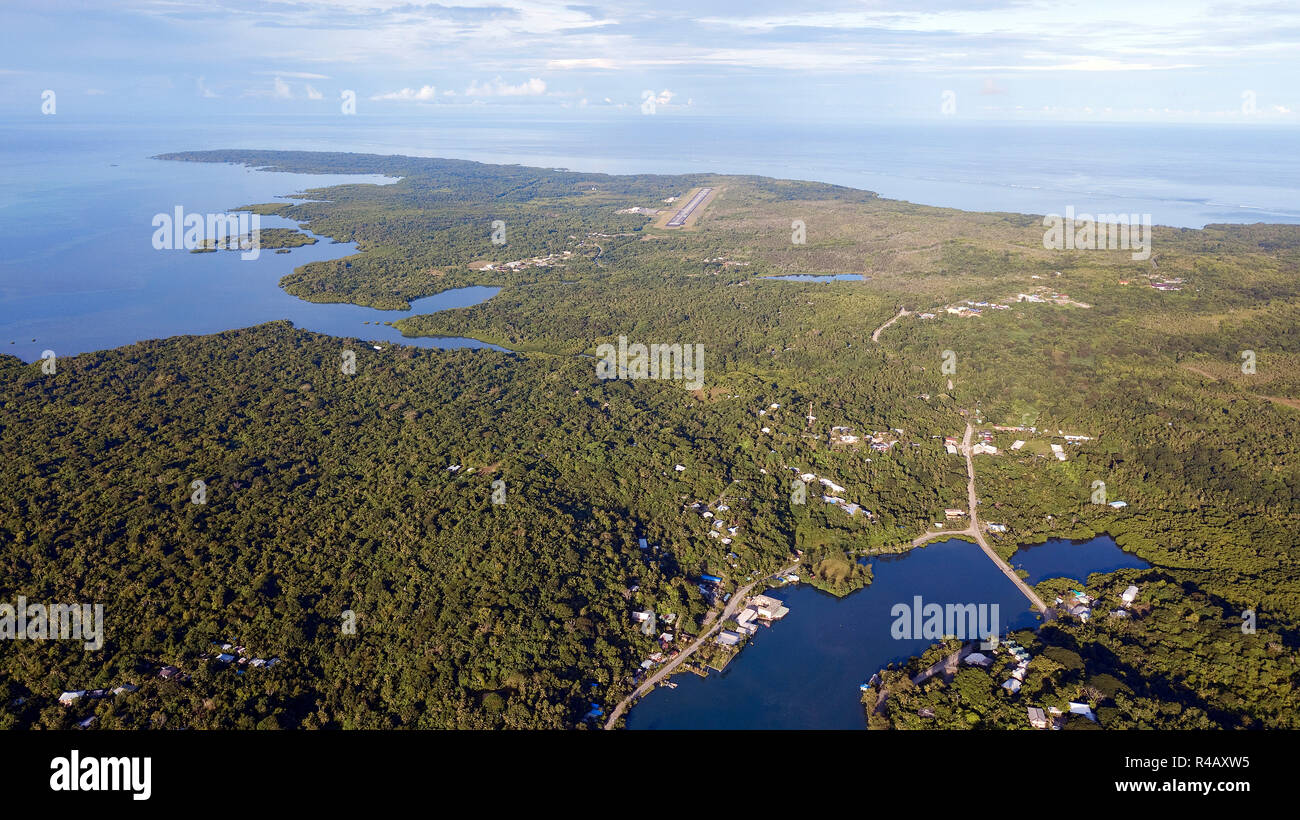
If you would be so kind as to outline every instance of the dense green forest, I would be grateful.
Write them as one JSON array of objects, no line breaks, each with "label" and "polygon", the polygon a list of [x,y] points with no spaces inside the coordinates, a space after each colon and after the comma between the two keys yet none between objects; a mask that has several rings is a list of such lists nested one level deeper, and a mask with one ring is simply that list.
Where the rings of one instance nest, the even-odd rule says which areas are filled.
[{"label": "dense green forest", "polygon": [[[1031,657],[1022,687],[1013,695],[1001,685],[1010,678],[1017,662],[1005,649],[990,653],[995,661],[989,668],[963,664],[948,684],[935,677],[915,687],[906,679],[955,648],[955,644],[935,649],[903,668],[882,673],[890,692],[885,707],[868,719],[875,728],[982,729],[1029,729],[1028,708],[1055,708],[1063,712],[1065,729],[1177,728],[1182,729],[1297,728],[1300,722],[1295,710],[1296,655],[1284,636],[1267,628],[1245,634],[1241,612],[1215,596],[1201,592],[1187,575],[1154,570],[1123,570],[1107,576],[1095,575],[1085,591],[1103,603],[1087,623],[1070,618],[1054,621],[1036,632],[1027,629],[1011,636]],[[1125,617],[1109,616],[1129,583],[1142,590]],[[1070,702],[1088,704],[1096,720],[1068,712]],[[875,691],[863,698],[874,705]]]},{"label": "dense green forest", "polygon": [[[8,357],[0,360],[1,440],[8,460],[0,476],[0,600],[102,601],[108,642],[99,653],[68,643],[0,642],[0,726],[67,726],[95,711],[105,727],[579,727],[593,702],[607,709],[631,691],[638,664],[660,646],[631,623],[634,609],[677,614],[682,636],[697,633],[710,609],[695,587],[701,573],[721,575],[730,590],[801,558],[807,579],[842,594],[870,581],[851,557],[901,549],[966,499],[964,462],[941,444],[973,420],[1000,452],[976,457],[982,519],[1009,527],[992,539],[1006,555],[1019,543],[1105,532],[1151,563],[1162,593],[1143,617],[1123,624],[1051,625],[1038,634],[1094,664],[1041,684],[1052,697],[1105,674],[1120,726],[1284,725],[1282,706],[1294,704],[1300,605],[1300,330],[1300,228],[1259,225],[1156,230],[1151,260],[1134,261],[1126,251],[1045,251],[1038,218],[921,207],[831,185],[722,175],[614,176],[423,158],[221,150],[164,157],[307,172],[387,174],[398,182],[308,190],[297,204],[249,204],[361,249],[348,258],[300,266],[280,283],[299,298],[394,308],[431,293],[478,283],[503,287],[488,303],[397,322],[405,335],[470,335],[516,351],[385,349],[272,324],[205,337],[179,337],[59,360],[55,375]],[[705,384],[598,379],[590,353],[622,335],[635,342],[704,345]],[[720,189],[694,228],[666,230],[627,208],[659,208],[699,184]],[[792,503],[790,479],[803,470],[836,481],[868,514],[850,516],[809,487],[807,504]],[[1212,671],[1213,693],[1188,683],[1200,640],[1222,658],[1251,657],[1253,679]],[[200,657],[228,639],[281,665],[241,670]],[[1225,612],[1257,611],[1260,635],[1209,630],[1206,601]],[[725,546],[689,505],[721,500],[738,534]],[[64,709],[57,694],[126,682],[142,690]],[[888,450],[830,444],[832,426],[888,435]],[[863,281],[803,283],[770,279],[784,273],[858,273]],[[979,708],[979,726],[1019,725],[1025,715]],[[944,311],[964,299],[1009,305],[967,317]],[[1091,437],[1051,457],[1064,432]],[[1068,294],[1068,302],[1016,301],[1034,293]],[[954,694],[936,683],[922,695],[937,704]],[[1093,502],[1097,480],[1122,510]],[[342,351],[356,351],[356,374],[340,372]],[[161,665],[178,666],[189,680],[160,680]],[[872,342],[871,333],[902,308],[910,310]],[[192,504],[192,481],[205,482],[206,503]],[[965,707],[952,707],[950,723],[972,725]],[[973,692],[985,684],[962,671],[957,684]],[[1177,278],[1179,291],[1149,286]]]}]

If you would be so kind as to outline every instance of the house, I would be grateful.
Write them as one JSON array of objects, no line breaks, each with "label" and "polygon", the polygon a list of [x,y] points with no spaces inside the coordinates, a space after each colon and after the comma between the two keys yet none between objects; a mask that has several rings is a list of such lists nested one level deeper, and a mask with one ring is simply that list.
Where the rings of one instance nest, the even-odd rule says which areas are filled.
[{"label": "house", "polygon": [[1069,712],[1073,714],[1079,714],[1093,722],[1097,722],[1096,718],[1090,707],[1086,704],[1073,702],[1069,702]]},{"label": "house", "polygon": [[1121,595],[1121,601],[1126,605],[1131,605],[1140,591],[1136,585],[1129,585]]},{"label": "house", "polygon": [[1008,528],[1006,524],[990,523],[987,525],[987,529],[991,532],[1001,533],[1006,532]]},{"label": "house", "polygon": [[680,464],[676,464],[674,468],[676,472],[681,472],[686,470],[685,466]]},{"label": "house", "polygon": [[125,683],[113,689],[112,694],[117,695],[131,693],[137,691],[139,687],[129,683]]},{"label": "house", "polygon": [[1023,440],[1015,440],[1012,445],[1010,449],[1014,451],[1018,451],[1027,443]]},{"label": "house", "polygon": [[820,479],[820,483],[825,486],[834,493],[841,493],[845,492],[845,488],[826,478]]},{"label": "house", "polygon": [[637,611],[632,613],[633,622],[639,623],[646,622],[653,618],[653,613],[650,611]]},{"label": "house", "polygon": [[59,697],[58,702],[64,706],[70,706],[87,694],[84,690],[77,690],[75,691],[64,691]]},{"label": "house", "polygon": [[159,672],[159,677],[166,679],[171,679],[180,675],[180,670],[174,666],[164,666]]},{"label": "house", "polygon": [[644,550],[648,549],[648,542],[646,538],[640,537],[638,540],[639,549]]},{"label": "house", "polygon": [[753,607],[758,617],[768,620],[777,620],[788,614],[789,609],[779,600],[766,595],[756,595],[749,599],[749,606]]},{"label": "house", "polygon": [[733,647],[737,645],[743,640],[744,636],[739,633],[727,630],[723,630],[715,639],[716,644],[726,647]]},{"label": "house", "polygon": [[1002,684],[1002,688],[1007,689],[1012,694],[1017,694],[1023,684],[1019,679],[1011,678]]},{"label": "house", "polygon": [[96,720],[96,716],[93,715],[88,717],[83,720],[78,722],[78,726],[83,729],[89,728]]},{"label": "house", "polygon": [[964,510],[957,508],[949,508],[945,510],[945,517],[949,520],[960,518],[967,514]]},{"label": "house", "polygon": [[1055,444],[1051,444],[1050,447],[1056,458],[1060,461],[1065,461],[1067,460],[1061,445]]},{"label": "house", "polygon": [[1036,729],[1047,729],[1049,724],[1047,716],[1043,709],[1036,707],[1028,707],[1027,710],[1028,719],[1032,727]]},{"label": "house", "polygon": [[972,454],[998,454],[998,447],[982,442],[978,442],[972,448]]},{"label": "house", "polygon": [[983,667],[987,667],[992,663],[992,659],[985,655],[979,652],[972,652],[963,659],[963,662],[972,665]]},{"label": "house", "polygon": [[958,454],[958,450],[955,444],[946,443],[945,446],[946,452],[949,454]]},{"label": "house", "polygon": [[722,583],[723,579],[717,576],[706,574],[701,574],[701,580],[707,583],[716,585]]}]

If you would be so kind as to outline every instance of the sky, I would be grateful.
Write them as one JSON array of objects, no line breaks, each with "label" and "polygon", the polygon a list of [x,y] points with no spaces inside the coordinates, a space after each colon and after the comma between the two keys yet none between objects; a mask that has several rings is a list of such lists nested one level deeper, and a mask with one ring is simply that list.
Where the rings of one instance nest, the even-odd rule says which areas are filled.
[{"label": "sky", "polygon": [[948,0],[631,0],[605,5],[534,0],[428,3],[394,0],[6,0],[0,7],[0,115],[37,116],[49,90],[61,113],[156,118],[240,114],[323,114],[342,112],[351,95],[357,114],[429,116],[487,106],[528,116],[710,116],[815,121],[960,120],[1185,122],[1300,125],[1300,2]]}]

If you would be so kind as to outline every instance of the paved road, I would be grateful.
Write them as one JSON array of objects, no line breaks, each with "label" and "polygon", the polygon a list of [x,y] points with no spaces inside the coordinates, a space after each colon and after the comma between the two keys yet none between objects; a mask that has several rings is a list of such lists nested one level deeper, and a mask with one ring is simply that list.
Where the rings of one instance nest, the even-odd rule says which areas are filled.
[{"label": "paved road", "polygon": [[979,525],[978,512],[978,500],[975,488],[975,477],[971,446],[973,428],[967,423],[963,441],[960,448],[966,460],[968,476],[968,504],[970,525],[962,530],[944,530],[925,533],[912,541],[912,546],[918,546],[927,541],[942,537],[966,536],[974,539],[984,552],[1017,587],[1040,613],[1047,614],[1048,607],[1028,584],[1015,572],[1013,568],[996,553],[987,541]]},{"label": "paved road", "polygon": [[997,554],[989,544],[979,526],[978,513],[978,501],[975,488],[975,476],[972,455],[971,440],[974,429],[967,423],[961,448],[966,460],[968,476],[968,497],[971,525],[970,529],[971,533],[985,553],[1018,588],[1040,613],[1047,615],[1048,608],[1032,588],[1014,571],[1012,567]]},{"label": "paved road", "polygon": [[607,730],[612,729],[618,720],[636,699],[642,697],[650,691],[673,670],[717,632],[744,602],[752,588],[773,578],[791,572],[800,565],[796,562],[788,567],[761,579],[755,581],[736,591],[718,619],[687,648],[676,657],[665,663],[652,675],[614,708],[604,726]]}]

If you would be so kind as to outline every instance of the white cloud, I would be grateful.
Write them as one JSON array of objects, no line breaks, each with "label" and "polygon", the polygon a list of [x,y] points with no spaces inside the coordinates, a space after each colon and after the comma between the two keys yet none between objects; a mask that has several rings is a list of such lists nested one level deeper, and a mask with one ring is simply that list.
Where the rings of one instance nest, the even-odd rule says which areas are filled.
[{"label": "white cloud", "polygon": [[197,88],[199,96],[203,98],[216,98],[220,96],[205,84],[204,77],[200,76],[197,80]]},{"label": "white cloud", "polygon": [[492,81],[481,85],[473,80],[465,92],[466,96],[532,96],[541,95],[546,92],[546,83],[538,78],[531,78],[524,82],[517,85],[511,85],[504,82],[498,77]]},{"label": "white cloud", "polygon": [[277,76],[274,81],[274,86],[273,97],[280,99],[288,99],[292,97],[291,90],[289,84]]},{"label": "white cloud", "polygon": [[570,59],[556,59],[548,60],[545,67],[549,70],[588,69],[614,69],[619,67],[619,63],[615,60],[604,58],[572,58]]},{"label": "white cloud", "polygon": [[309,84],[305,84],[305,88],[308,99],[313,100],[318,100],[323,99],[323,95],[317,90]]},{"label": "white cloud", "polygon": [[976,66],[970,70],[1023,71],[1077,71],[1092,72],[1115,71],[1154,71],[1199,68],[1202,66],[1194,64],[1167,64],[1163,65],[1143,62],[1128,62],[1105,58],[1086,57],[1065,63],[1030,65]]},{"label": "white cloud", "polygon": [[419,89],[403,88],[398,91],[372,96],[371,100],[429,101],[434,100],[437,95],[436,87],[426,84]]},{"label": "white cloud", "polygon": [[271,75],[279,77],[288,77],[296,79],[313,79],[318,80],[329,79],[328,75],[306,72],[263,71],[252,72],[261,75]]}]

